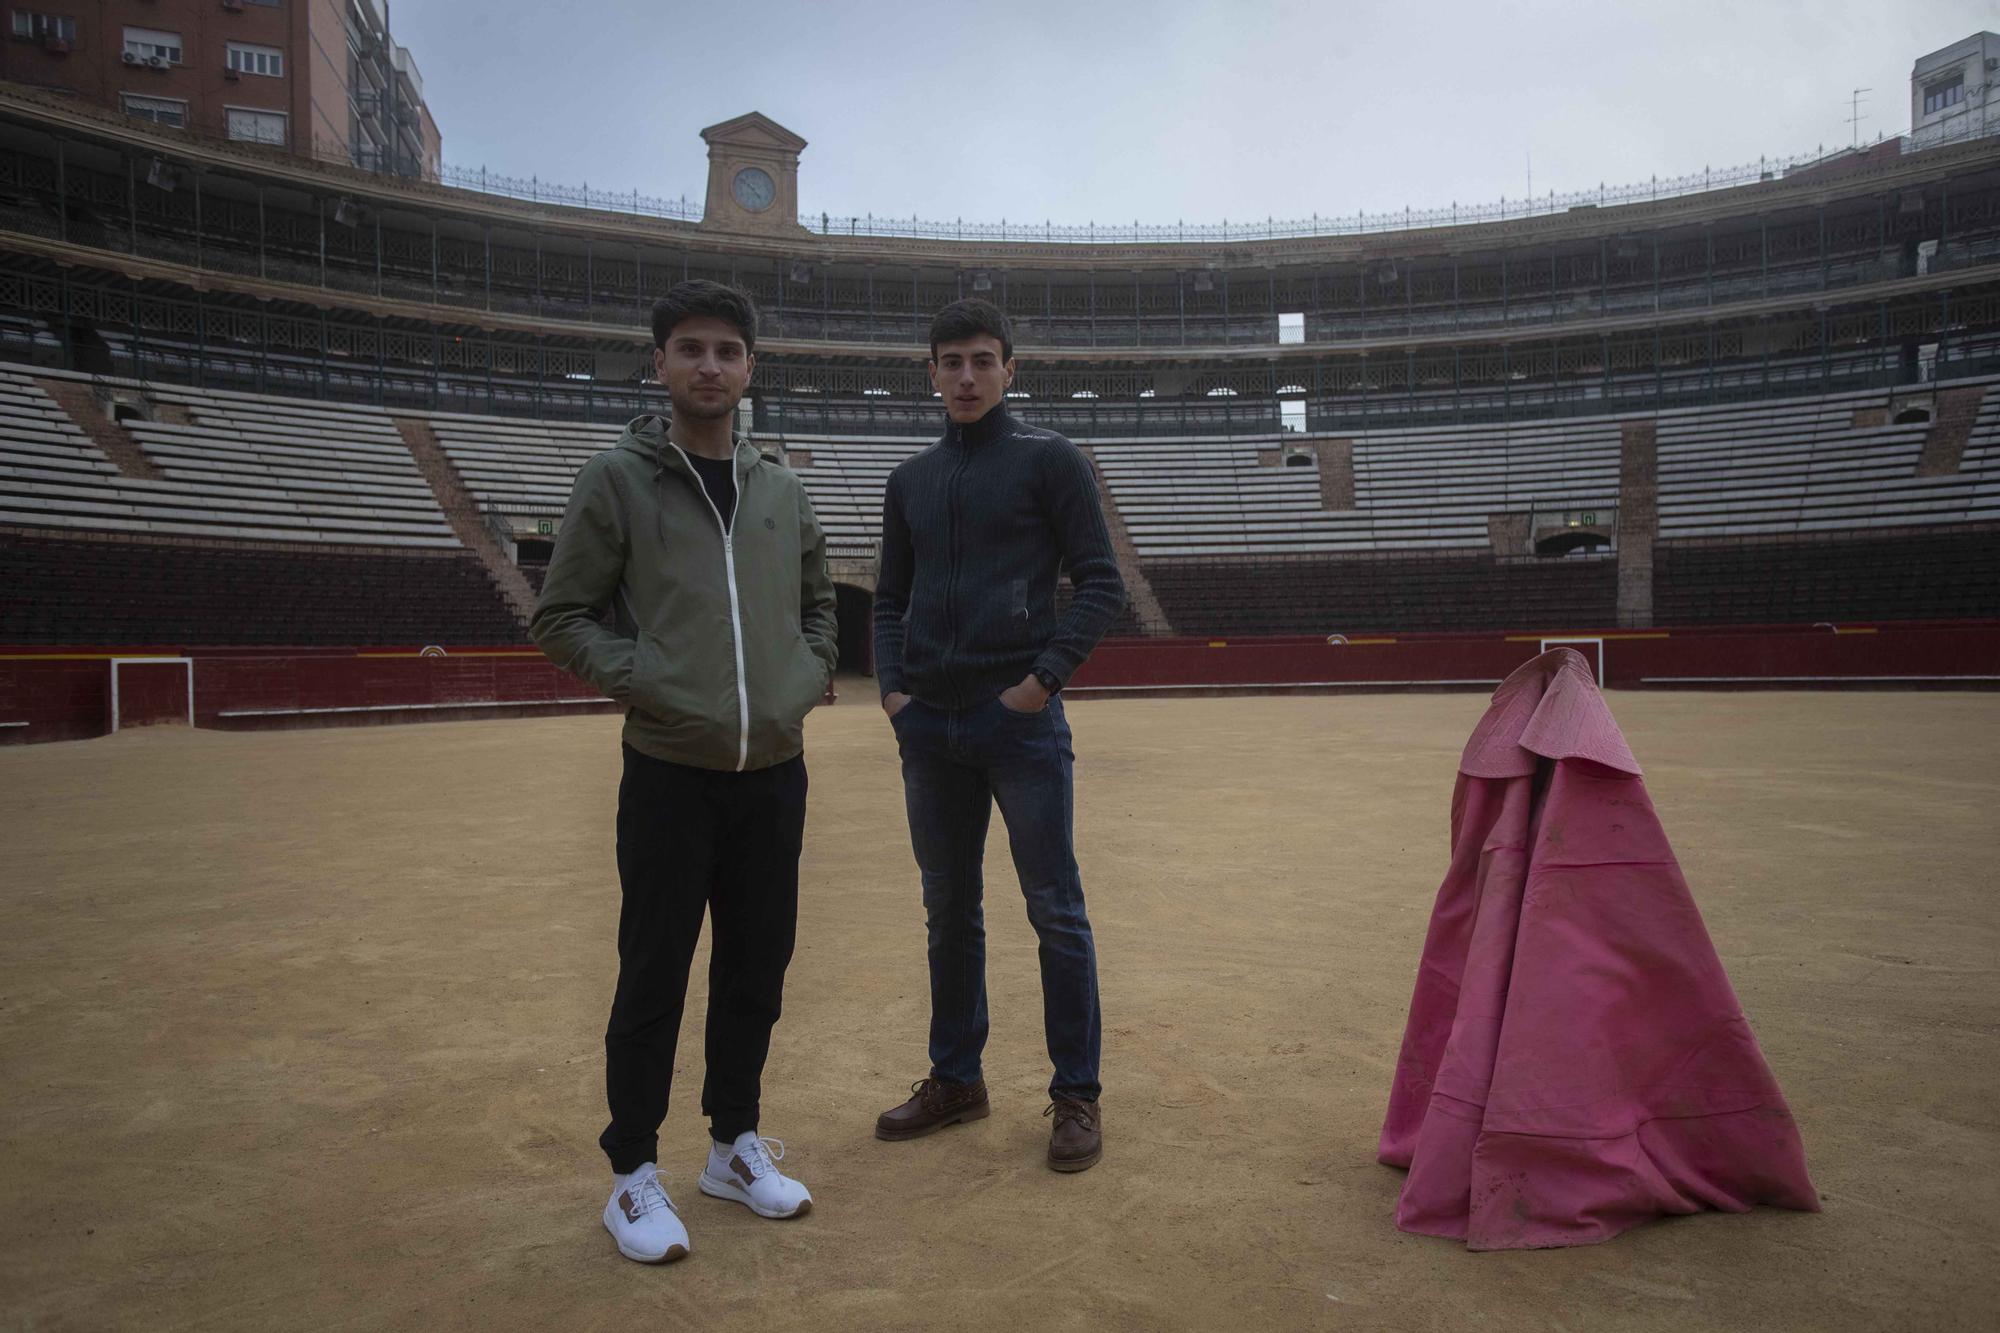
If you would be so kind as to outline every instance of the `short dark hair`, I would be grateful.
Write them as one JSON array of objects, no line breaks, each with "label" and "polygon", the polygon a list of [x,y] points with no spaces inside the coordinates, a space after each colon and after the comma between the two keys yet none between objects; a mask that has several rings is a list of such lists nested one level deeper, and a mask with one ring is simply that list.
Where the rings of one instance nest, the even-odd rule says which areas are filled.
[{"label": "short dark hair", "polygon": [[677,325],[690,317],[712,317],[734,326],[742,336],[747,351],[754,351],[757,325],[756,309],[749,296],[741,290],[708,280],[693,279],[678,283],[654,303],[651,313],[652,329],[656,347],[663,347]]},{"label": "short dark hair", "polygon": [[931,359],[935,360],[939,343],[960,341],[982,334],[994,336],[1001,344],[1003,360],[1012,358],[1011,326],[1005,314],[991,302],[976,298],[967,298],[948,304],[934,316],[929,332]]}]

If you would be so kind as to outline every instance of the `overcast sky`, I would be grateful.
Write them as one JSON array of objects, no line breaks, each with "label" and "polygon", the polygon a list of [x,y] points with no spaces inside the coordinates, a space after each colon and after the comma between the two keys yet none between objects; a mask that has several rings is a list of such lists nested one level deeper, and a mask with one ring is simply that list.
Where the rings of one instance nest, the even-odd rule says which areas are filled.
[{"label": "overcast sky", "polygon": [[2000,0],[1688,0],[1634,4],[1511,0],[1350,3],[1043,0],[900,4],[837,0],[565,0],[391,0],[395,34],[416,56],[450,164],[699,200],[707,178],[700,128],[756,109],[809,140],[801,165],[802,210],[980,221],[1217,222],[1482,202],[1525,194],[1531,165],[1536,194],[1641,180],[1849,142],[1848,90],[1866,85],[1862,138],[1908,131],[1910,67],[1917,56],[1983,29],[2000,29]]}]

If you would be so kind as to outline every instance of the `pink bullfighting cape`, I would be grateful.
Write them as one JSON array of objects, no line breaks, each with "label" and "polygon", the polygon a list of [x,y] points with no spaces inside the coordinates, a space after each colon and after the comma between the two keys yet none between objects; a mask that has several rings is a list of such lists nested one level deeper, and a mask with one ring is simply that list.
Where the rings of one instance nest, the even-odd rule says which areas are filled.
[{"label": "pink bullfighting cape", "polygon": [[1463,1239],[1475,1250],[1571,1246],[1603,1241],[1658,1215],[1717,1209],[1740,1213],[1759,1203],[1817,1212],[1797,1128],[1727,979],[1646,791],[1636,762],[1580,654],[1558,648],[1521,667],[1501,685],[1464,751],[1452,803],[1453,859],[1434,906],[1379,1148],[1382,1163],[1408,1168],[1395,1219],[1404,1231]]}]

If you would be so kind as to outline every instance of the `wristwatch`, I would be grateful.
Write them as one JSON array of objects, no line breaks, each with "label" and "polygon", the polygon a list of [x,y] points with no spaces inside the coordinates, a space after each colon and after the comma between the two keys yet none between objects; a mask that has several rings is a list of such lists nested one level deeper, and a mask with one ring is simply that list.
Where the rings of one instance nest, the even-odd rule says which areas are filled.
[{"label": "wristwatch", "polygon": [[1031,673],[1042,685],[1049,695],[1053,697],[1061,690],[1063,682],[1052,671],[1042,667],[1035,667]]}]

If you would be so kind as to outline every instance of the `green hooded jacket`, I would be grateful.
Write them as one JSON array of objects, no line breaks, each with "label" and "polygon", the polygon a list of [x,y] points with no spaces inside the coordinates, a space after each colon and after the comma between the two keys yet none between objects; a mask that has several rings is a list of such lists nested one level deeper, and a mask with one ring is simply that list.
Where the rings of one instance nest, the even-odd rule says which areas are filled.
[{"label": "green hooded jacket", "polygon": [[624,741],[651,758],[712,770],[739,771],[773,766],[802,753],[804,718],[825,692],[837,661],[835,595],[826,564],[822,531],[800,479],[742,439],[736,441],[737,506],[727,531],[685,453],[668,439],[665,419],[651,414],[629,421],[617,446],[588,460],[576,477],[529,631],[548,659],[627,706]]}]

